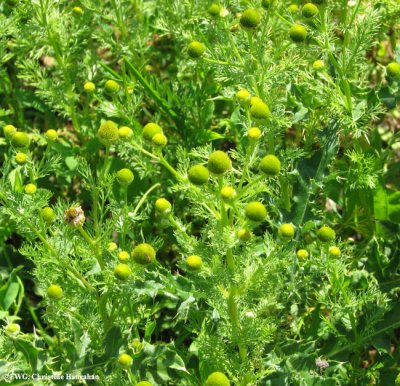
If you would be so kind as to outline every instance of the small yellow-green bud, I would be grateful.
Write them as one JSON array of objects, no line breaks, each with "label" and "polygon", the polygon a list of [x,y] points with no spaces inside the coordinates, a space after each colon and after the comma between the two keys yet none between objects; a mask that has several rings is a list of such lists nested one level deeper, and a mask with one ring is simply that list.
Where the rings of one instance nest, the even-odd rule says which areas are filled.
[{"label": "small yellow-green bud", "polygon": [[261,102],[262,103],[264,103],[262,99],[261,98],[257,96],[254,96],[250,98],[250,105],[253,106],[253,105]]},{"label": "small yellow-green bud", "polygon": [[22,165],[26,163],[27,161],[27,155],[24,153],[18,152],[15,156],[15,160],[18,165]]},{"label": "small yellow-green bud", "polygon": [[50,207],[46,207],[42,209],[41,208],[40,216],[43,220],[44,221],[49,224],[54,221],[55,217],[55,213],[53,209]]},{"label": "small yellow-green bud", "polygon": [[11,138],[11,144],[16,148],[26,148],[28,147],[30,143],[30,139],[27,133],[18,131],[14,133]]},{"label": "small yellow-green bud", "polygon": [[307,34],[307,29],[302,25],[298,24],[294,24],[290,29],[289,34],[290,38],[295,42],[298,43],[302,42],[306,39],[308,32]]},{"label": "small yellow-green bud", "polygon": [[152,122],[147,124],[143,127],[142,135],[144,139],[150,142],[156,134],[161,133],[162,133],[162,128],[158,125]]},{"label": "small yellow-green bud", "polygon": [[170,202],[164,198],[160,198],[156,200],[155,204],[155,208],[158,213],[163,214],[167,214],[171,212],[171,210],[172,206]]},{"label": "small yellow-green bud", "polygon": [[252,235],[251,236],[251,232],[247,229],[240,229],[237,234],[238,237],[240,241],[246,242],[250,240]]},{"label": "small yellow-green bud", "polygon": [[128,261],[130,257],[130,254],[126,251],[120,251],[117,256],[119,261],[124,262]]},{"label": "small yellow-green bud", "polygon": [[250,113],[251,117],[255,120],[264,120],[270,117],[271,113],[269,108],[268,105],[263,102],[257,102],[252,105],[250,109]]},{"label": "small yellow-green bud", "polygon": [[291,4],[290,6],[289,4],[288,11],[293,14],[298,12],[298,8],[299,9],[297,4]]},{"label": "small yellow-green bud", "polygon": [[197,41],[192,41],[188,46],[188,55],[192,58],[197,58],[201,57],[204,53],[206,49],[204,45],[201,43]]},{"label": "small yellow-green bud", "polygon": [[262,222],[265,220],[267,216],[267,212],[266,208],[263,204],[259,202],[254,201],[247,204],[245,210],[245,214],[248,219],[254,222]]},{"label": "small yellow-green bud", "polygon": [[58,134],[56,130],[52,129],[50,129],[46,131],[45,135],[46,139],[50,141],[54,141],[58,138]]},{"label": "small yellow-green bud", "polygon": [[302,15],[307,18],[312,18],[318,14],[319,12],[318,7],[315,5],[311,3],[308,3],[304,5],[302,9]]},{"label": "small yellow-green bud", "polygon": [[261,22],[261,18],[259,12],[255,9],[248,9],[243,12],[243,13],[240,19],[240,24],[245,28],[249,29],[253,29],[257,27],[260,23]]},{"label": "small yellow-green bud", "polygon": [[96,87],[94,83],[89,81],[88,81],[86,82],[85,82],[83,87],[84,87],[85,92],[90,93],[92,93],[95,89]]},{"label": "small yellow-green bud", "polygon": [[132,129],[126,126],[123,126],[118,129],[118,134],[120,139],[128,139],[132,137],[133,133]]},{"label": "small yellow-green bud", "polygon": [[120,87],[118,83],[116,81],[112,80],[107,80],[104,86],[105,91],[110,94],[113,94],[119,91]]},{"label": "small yellow-green bud", "polygon": [[219,175],[223,174],[228,171],[232,168],[232,163],[227,153],[219,150],[214,152],[209,156],[209,157],[207,166],[209,171],[214,174]]},{"label": "small yellow-green bud", "polygon": [[280,173],[281,163],[279,159],[276,156],[272,155],[265,155],[260,162],[259,167],[260,170],[265,174],[269,176],[275,176],[279,174]]},{"label": "small yellow-green bud", "polygon": [[208,9],[208,14],[213,17],[216,17],[220,15],[221,8],[219,4],[213,3]]},{"label": "small yellow-green bud", "polygon": [[77,6],[74,6],[72,10],[74,14],[78,15],[82,15],[83,13],[83,11],[81,7]]},{"label": "small yellow-green bud", "polygon": [[17,335],[20,331],[20,326],[18,324],[14,323],[9,323],[5,328],[6,332],[12,335]]},{"label": "small yellow-green bud", "polygon": [[26,185],[25,184],[24,190],[26,194],[33,195],[37,190],[37,188],[35,184],[30,183]]},{"label": "small yellow-green bud", "polygon": [[333,257],[339,257],[341,253],[340,249],[336,246],[333,246],[329,247],[329,255]]},{"label": "small yellow-green bud", "polygon": [[152,143],[155,147],[160,148],[162,148],[166,146],[168,141],[166,136],[162,133],[156,133],[152,138]]},{"label": "small yellow-green bud", "polygon": [[51,299],[57,299],[55,300],[61,299],[63,295],[63,291],[61,287],[59,285],[53,284],[47,288],[47,296]]},{"label": "small yellow-green bud", "polygon": [[146,265],[151,263],[155,260],[156,254],[156,252],[152,246],[146,243],[144,243],[137,245],[133,250],[132,255],[135,262],[142,265]]},{"label": "small yellow-green bud", "polygon": [[262,133],[260,129],[256,127],[253,127],[248,130],[248,135],[249,139],[254,140],[258,140],[261,136]]},{"label": "small yellow-green bud", "polygon": [[220,192],[222,200],[226,202],[228,202],[232,201],[235,197],[236,195],[236,191],[233,187],[229,186],[226,186],[222,188]]},{"label": "small yellow-green bud", "polygon": [[335,231],[331,228],[327,226],[323,226],[318,230],[317,235],[318,239],[323,242],[327,242],[332,241],[334,240],[336,236]]},{"label": "small yellow-green bud", "polygon": [[109,120],[102,123],[98,131],[98,137],[101,143],[108,146],[117,141],[119,137],[118,134],[118,127],[116,123],[110,120]]},{"label": "small yellow-green bud", "polygon": [[191,271],[197,271],[201,270],[203,262],[201,257],[196,255],[191,255],[187,257],[185,261],[187,269]]},{"label": "small yellow-green bud", "polygon": [[392,62],[387,65],[386,70],[389,77],[394,78],[400,78],[400,64],[396,62]]},{"label": "small yellow-green bud", "polygon": [[128,279],[132,272],[131,271],[130,267],[126,264],[121,263],[116,266],[114,272],[114,276],[118,279],[122,281],[124,281]]},{"label": "small yellow-green bud", "polygon": [[245,105],[247,104],[250,98],[250,94],[248,90],[244,89],[240,89],[235,95],[235,96],[238,100],[240,104],[244,106]]},{"label": "small yellow-green bud", "polygon": [[5,135],[7,138],[11,138],[17,131],[17,129],[12,125],[6,125],[3,127],[3,131]]},{"label": "small yellow-green bud", "polygon": [[313,69],[316,71],[322,71],[325,67],[325,63],[321,60],[317,60],[313,62]]},{"label": "small yellow-green bud", "polygon": [[107,251],[112,252],[114,252],[118,247],[116,243],[114,242],[109,242],[107,246]]},{"label": "small yellow-green bud", "polygon": [[296,254],[298,258],[303,259],[304,259],[308,258],[309,254],[307,250],[303,249],[299,249]]},{"label": "small yellow-green bud", "polygon": [[134,178],[134,175],[131,170],[127,169],[128,168],[123,168],[116,173],[116,178],[119,183],[120,184],[124,186],[129,185],[133,182]]},{"label": "small yellow-green bud", "polygon": [[210,374],[206,381],[205,386],[230,386],[230,382],[226,375],[221,372],[212,372],[214,373]]},{"label": "small yellow-green bud", "polygon": [[142,381],[138,383],[137,382],[136,386],[153,386],[153,384],[148,381]]},{"label": "small yellow-green bud", "polygon": [[207,183],[209,176],[209,172],[207,168],[202,165],[194,165],[189,169],[188,174],[188,178],[191,183],[199,186]]},{"label": "small yellow-green bud", "polygon": [[278,232],[280,237],[287,240],[293,239],[293,238],[295,234],[295,229],[293,225],[289,223],[287,223],[281,225]]},{"label": "small yellow-green bud", "polygon": [[128,369],[132,366],[133,360],[133,358],[129,355],[125,353],[119,356],[118,361],[119,365],[124,369]]}]

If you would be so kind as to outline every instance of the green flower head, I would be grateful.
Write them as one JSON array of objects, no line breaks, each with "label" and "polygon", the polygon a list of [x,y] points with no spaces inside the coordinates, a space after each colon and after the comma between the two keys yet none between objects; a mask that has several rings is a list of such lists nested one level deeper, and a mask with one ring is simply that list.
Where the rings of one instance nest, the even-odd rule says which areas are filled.
[{"label": "green flower head", "polygon": [[243,13],[240,19],[240,24],[245,28],[249,29],[253,29],[257,27],[260,23],[261,22],[261,18],[259,12],[255,9],[248,9],[243,12]]},{"label": "green flower head", "polygon": [[209,157],[207,166],[209,171],[214,174],[219,175],[223,174],[230,170],[232,167],[232,163],[227,153],[219,150],[214,152],[209,156]]},{"label": "green flower head", "polygon": [[396,62],[392,62],[387,65],[386,69],[388,76],[395,79],[396,78],[400,78],[400,64]]},{"label": "green flower head", "polygon": [[260,171],[261,171],[268,176],[275,176],[279,174],[280,172],[281,167],[281,163],[279,159],[274,155],[265,155],[260,162],[259,167]]},{"label": "green flower head", "polygon": [[119,184],[125,186],[129,185],[133,182],[134,178],[134,175],[130,169],[124,168],[123,168],[116,173],[116,178]]},{"label": "green flower head", "polygon": [[202,267],[203,263],[202,258],[199,256],[195,255],[191,255],[187,257],[185,261],[187,269],[194,272],[200,271]]},{"label": "green flower head", "polygon": [[188,174],[188,178],[191,183],[198,186],[206,184],[209,178],[209,172],[207,168],[202,165],[194,165],[189,169]]},{"label": "green flower head", "polygon": [[120,88],[119,84],[116,81],[112,80],[107,80],[104,86],[105,91],[109,94],[114,94],[118,92]]},{"label": "green flower head", "polygon": [[90,93],[92,93],[95,89],[96,87],[94,83],[89,81],[87,83],[86,81],[83,87],[85,91],[85,92]]},{"label": "green flower head", "polygon": [[4,135],[8,138],[10,138],[17,132],[17,128],[15,126],[11,125],[5,125],[3,128]]},{"label": "green flower head", "polygon": [[271,113],[269,108],[268,105],[263,102],[257,102],[252,105],[250,109],[250,113],[251,117],[255,120],[265,120],[270,117]]},{"label": "green flower head", "polygon": [[167,214],[171,212],[172,205],[171,204],[167,199],[163,198],[160,198],[156,200],[155,204],[155,208],[158,213],[163,214]]},{"label": "green flower head", "polygon": [[304,41],[308,35],[307,30],[303,25],[298,24],[294,24],[290,29],[289,34],[290,37],[294,42],[299,43]]},{"label": "green flower head", "polygon": [[118,127],[116,123],[110,120],[107,120],[101,124],[99,129],[98,132],[98,137],[100,141],[103,145],[109,146],[117,141],[119,137],[118,131]]},{"label": "green flower head", "polygon": [[137,245],[133,250],[132,255],[135,262],[142,265],[146,265],[151,263],[154,262],[156,256],[156,252],[152,246],[146,243],[144,243]]},{"label": "green flower head", "polygon": [[205,386],[230,386],[230,382],[226,375],[221,372],[212,372],[214,373],[210,374],[206,381]]},{"label": "green flower head", "polygon": [[247,204],[245,210],[245,214],[248,219],[254,222],[260,223],[264,221],[265,220],[267,216],[267,212],[266,208],[263,204],[259,202],[254,201]]},{"label": "green flower head", "polygon": [[15,160],[18,165],[22,165],[26,163],[27,161],[27,155],[25,153],[19,152],[15,154]]},{"label": "green flower head", "polygon": [[126,264],[121,263],[116,266],[114,272],[114,276],[118,279],[122,281],[123,281],[127,280],[132,273],[130,267]]},{"label": "green flower head", "polygon": [[195,59],[201,57],[204,53],[206,49],[204,45],[201,43],[197,41],[192,41],[188,46],[188,51],[187,49],[188,54],[190,57]]},{"label": "green flower head", "polygon": [[208,14],[213,17],[218,17],[220,14],[221,8],[219,4],[213,3],[208,9]]},{"label": "green flower head", "polygon": [[142,135],[144,139],[150,142],[152,141],[153,137],[157,134],[162,133],[162,128],[158,125],[155,123],[151,123],[153,122],[146,124],[143,128]]},{"label": "green flower head", "polygon": [[158,148],[162,148],[166,146],[168,141],[166,136],[162,133],[156,133],[152,138],[152,145]]},{"label": "green flower head", "polygon": [[286,240],[292,240],[295,234],[295,229],[293,225],[289,223],[287,223],[281,225],[278,232],[280,237]]},{"label": "green flower head", "polygon": [[303,259],[305,259],[309,257],[309,254],[307,250],[303,249],[299,249],[296,254],[298,258]]},{"label": "green flower head", "polygon": [[61,287],[59,285],[53,284],[49,286],[47,290],[47,294],[50,299],[54,299],[56,300],[61,299],[63,295],[63,291]]},{"label": "green flower head", "polygon": [[12,135],[11,139],[11,143],[13,147],[18,148],[25,148],[29,147],[30,141],[30,139],[27,133],[18,131],[17,131]]},{"label": "green flower head", "polygon": [[48,225],[49,224],[54,221],[55,217],[55,213],[53,209],[50,207],[44,207],[40,212],[40,216],[44,222],[45,221]]},{"label": "green flower head", "polygon": [[133,136],[133,132],[132,129],[126,126],[125,126],[118,128],[118,134],[120,139],[128,139],[132,137]]},{"label": "green flower head", "polygon": [[124,353],[119,356],[118,361],[119,365],[124,369],[128,369],[132,366],[133,360],[133,358],[129,355],[125,353]]},{"label": "green flower head", "polygon": [[318,7],[315,5],[311,3],[308,3],[304,5],[302,9],[302,15],[307,18],[312,18],[316,16],[319,12]]},{"label": "green flower head", "polygon": [[331,228],[327,226],[322,226],[317,232],[317,236],[320,241],[325,242],[333,241],[335,239],[336,235],[335,231]]}]

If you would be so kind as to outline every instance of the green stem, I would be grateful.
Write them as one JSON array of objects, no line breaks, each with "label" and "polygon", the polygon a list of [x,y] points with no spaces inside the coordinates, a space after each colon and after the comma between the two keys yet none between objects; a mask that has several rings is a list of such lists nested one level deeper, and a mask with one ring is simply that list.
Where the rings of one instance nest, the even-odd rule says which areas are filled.
[{"label": "green stem", "polygon": [[172,225],[180,232],[181,232],[186,239],[191,245],[193,241],[191,237],[192,236],[189,236],[185,229],[175,220],[172,214],[169,214],[167,218],[171,224]]},{"label": "green stem", "polygon": [[78,226],[77,228],[83,237],[88,243],[93,250],[95,254],[95,256],[100,266],[101,270],[105,270],[105,265],[104,261],[102,257],[101,251],[99,247],[97,242],[90,236],[82,226]]}]

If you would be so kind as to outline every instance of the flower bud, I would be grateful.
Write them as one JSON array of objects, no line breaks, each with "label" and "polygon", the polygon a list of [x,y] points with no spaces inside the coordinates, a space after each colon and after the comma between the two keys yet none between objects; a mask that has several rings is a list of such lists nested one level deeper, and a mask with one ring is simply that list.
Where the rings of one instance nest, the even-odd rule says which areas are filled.
[{"label": "flower bud", "polygon": [[222,200],[226,202],[230,202],[235,198],[236,194],[236,192],[234,188],[230,186],[226,186],[222,188],[220,192]]},{"label": "flower bud", "polygon": [[316,16],[319,12],[318,7],[315,5],[311,3],[308,3],[304,5],[302,9],[302,15],[307,18],[312,18]]},{"label": "flower bud", "polygon": [[128,265],[122,263],[117,265],[114,271],[114,276],[118,279],[122,281],[124,281],[128,279],[132,272]]},{"label": "flower bud", "polygon": [[15,160],[18,165],[22,165],[26,163],[27,161],[27,155],[24,153],[18,152],[15,156]]},{"label": "flower bud", "polygon": [[18,148],[25,148],[29,147],[30,141],[30,139],[27,133],[18,131],[17,131],[12,135],[11,139],[11,143],[13,147]]},{"label": "flower bud", "polygon": [[90,93],[91,93],[95,90],[96,86],[95,85],[93,82],[87,81],[89,82],[85,82],[84,87],[83,85],[85,92]]},{"label": "flower bud", "polygon": [[58,134],[56,130],[52,129],[50,129],[46,131],[45,136],[48,141],[54,141],[58,138]]},{"label": "flower bud", "polygon": [[8,138],[11,138],[17,131],[17,129],[12,125],[5,125],[3,128],[4,135]]},{"label": "flower bud", "polygon": [[25,184],[24,190],[26,194],[33,195],[37,190],[37,188],[35,184],[30,183],[26,185]]},{"label": "flower bud", "polygon": [[46,207],[42,209],[40,213],[40,216],[44,222],[45,221],[48,225],[49,224],[54,221],[55,217],[55,213],[53,209],[50,207]]},{"label": "flower bud", "polygon": [[5,331],[10,334],[13,335],[17,335],[20,331],[20,326],[18,324],[14,323],[10,323],[5,327]]},{"label": "flower bud", "polygon": [[116,243],[114,242],[109,242],[107,246],[107,251],[110,252],[114,252],[118,247]]},{"label": "flower bud", "polygon": [[281,163],[277,157],[273,155],[265,155],[260,162],[259,167],[260,171],[261,171],[268,176],[275,176],[279,174],[280,173]]},{"label": "flower bud", "polygon": [[331,246],[330,248],[329,246],[329,255],[332,257],[339,257],[341,253],[340,249],[339,248],[335,246]]},{"label": "flower bud", "polygon": [[128,139],[132,137],[133,133],[132,129],[126,126],[125,126],[118,128],[118,134],[120,139]]},{"label": "flower bud", "polygon": [[57,300],[61,299],[63,295],[63,291],[61,287],[59,285],[53,284],[54,285],[50,285],[47,290],[47,294],[50,299],[54,299]]},{"label": "flower bud", "polygon": [[114,94],[118,92],[120,88],[119,84],[116,81],[112,80],[107,80],[104,86],[105,91],[109,94]]},{"label": "flower bud", "polygon": [[156,254],[156,252],[152,246],[146,243],[142,243],[142,244],[137,245],[134,249],[132,253],[133,258],[135,262],[142,265],[146,265],[151,263],[155,260]]},{"label": "flower bud", "polygon": [[223,174],[230,170],[232,167],[232,163],[229,157],[225,152],[219,150],[214,152],[209,156],[209,158],[207,166],[209,171],[214,174],[219,175]]},{"label": "flower bud", "polygon": [[255,120],[264,120],[270,117],[271,114],[268,105],[263,102],[257,102],[252,105],[250,109],[250,113],[251,117]]},{"label": "flower bud", "polygon": [[201,57],[204,53],[206,49],[204,45],[201,43],[197,41],[192,41],[188,46],[188,54],[190,57],[195,59]]},{"label": "flower bud", "polygon": [[387,65],[386,69],[388,76],[395,79],[396,78],[400,78],[400,64],[395,62],[392,62]]},{"label": "flower bud", "polygon": [[247,229],[240,229],[237,234],[238,237],[240,241],[245,242],[249,241],[251,238],[251,232]]},{"label": "flower bud", "polygon": [[321,60],[317,60],[315,61],[314,61],[313,65],[313,69],[316,71],[322,71],[325,67],[325,63]]},{"label": "flower bud", "polygon": [[292,14],[297,13],[299,8],[298,9],[298,5],[296,4],[291,4],[290,6],[289,4],[288,11]]},{"label": "flower bud", "polygon": [[323,226],[318,230],[317,235],[318,239],[323,242],[327,242],[332,241],[334,240],[336,236],[335,231],[331,228],[327,226]]},{"label": "flower bud", "polygon": [[152,138],[152,145],[158,148],[162,148],[166,146],[168,141],[166,136],[162,133],[156,133]]},{"label": "flower bud", "polygon": [[72,10],[75,15],[79,15],[78,16],[83,14],[83,11],[81,7],[78,6],[74,6]]},{"label": "flower bud", "polygon": [[129,355],[125,353],[119,356],[118,361],[119,365],[124,369],[128,369],[132,366],[133,360],[133,358]]},{"label": "flower bud", "polygon": [[124,262],[128,261],[130,257],[130,254],[126,251],[120,251],[117,256],[119,261]]},{"label": "flower bud", "polygon": [[116,178],[119,184],[123,186],[125,186],[129,185],[133,182],[134,178],[134,175],[131,170],[127,169],[128,168],[123,168],[116,173]]},{"label": "flower bud", "polygon": [[198,186],[206,184],[208,180],[209,176],[209,172],[207,168],[202,165],[194,165],[189,169],[188,174],[188,178],[191,183]]},{"label": "flower bud", "polygon": [[309,254],[307,250],[303,249],[299,249],[296,254],[298,258],[303,259],[305,259],[309,257]]},{"label": "flower bud", "polygon": [[289,35],[292,40],[297,43],[303,42],[306,38],[308,34],[307,31],[307,29],[302,25],[298,24],[294,24],[291,28],[289,32]]},{"label": "flower bud", "polygon": [[213,3],[208,9],[207,11],[210,16],[214,17],[218,17],[220,14],[221,8],[219,4],[217,4]]},{"label": "flower bud", "polygon": [[172,206],[170,202],[164,198],[160,198],[156,200],[155,204],[155,208],[158,213],[163,214],[167,214],[171,212],[171,210]]},{"label": "flower bud", "polygon": [[203,262],[201,257],[196,255],[191,255],[187,257],[185,261],[187,269],[194,272],[199,271],[201,270]]},{"label": "flower bud", "polygon": [[267,216],[267,212],[266,208],[263,204],[259,202],[254,201],[247,204],[245,210],[245,214],[248,219],[254,222],[260,223],[264,221],[265,220]]},{"label": "flower bud", "polygon": [[248,136],[250,140],[254,140],[255,141],[259,139],[260,138],[262,133],[260,129],[256,127],[255,127],[248,129]]},{"label": "flower bud", "polygon": [[143,138],[148,141],[152,141],[153,138],[156,134],[161,133],[162,133],[162,128],[158,125],[154,123],[149,123],[144,126],[142,133]]},{"label": "flower bud", "polygon": [[286,240],[292,240],[295,234],[295,229],[293,225],[288,223],[281,225],[278,231],[280,237]]},{"label": "flower bud", "polygon": [[109,146],[113,143],[117,141],[119,137],[118,131],[118,127],[116,123],[110,120],[109,120],[102,123],[98,131],[98,137],[100,141],[103,145]]},{"label": "flower bud", "polygon": [[205,383],[205,386],[230,386],[230,382],[228,378],[221,372],[212,372],[214,373],[210,374]]},{"label": "flower bud", "polygon": [[253,29],[257,27],[260,23],[261,22],[261,18],[259,12],[255,9],[248,9],[243,12],[243,13],[240,19],[240,24],[245,28],[249,29]]}]

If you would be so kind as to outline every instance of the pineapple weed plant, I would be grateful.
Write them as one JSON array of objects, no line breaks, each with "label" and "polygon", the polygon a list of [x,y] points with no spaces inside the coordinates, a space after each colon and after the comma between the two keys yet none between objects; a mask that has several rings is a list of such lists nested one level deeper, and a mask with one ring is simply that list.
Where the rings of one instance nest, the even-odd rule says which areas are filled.
[{"label": "pineapple weed plant", "polygon": [[[7,0],[0,2],[0,76],[1,171],[0,200],[1,204],[0,377],[11,373],[97,375],[98,381],[82,380],[81,384],[120,385],[380,385],[398,384],[400,308],[398,304],[399,234],[398,107],[400,74],[400,51],[396,47],[400,6],[397,0],[312,1],[228,0],[215,3],[206,1],[82,0]],[[76,380],[14,381],[13,385],[77,383]]]}]

